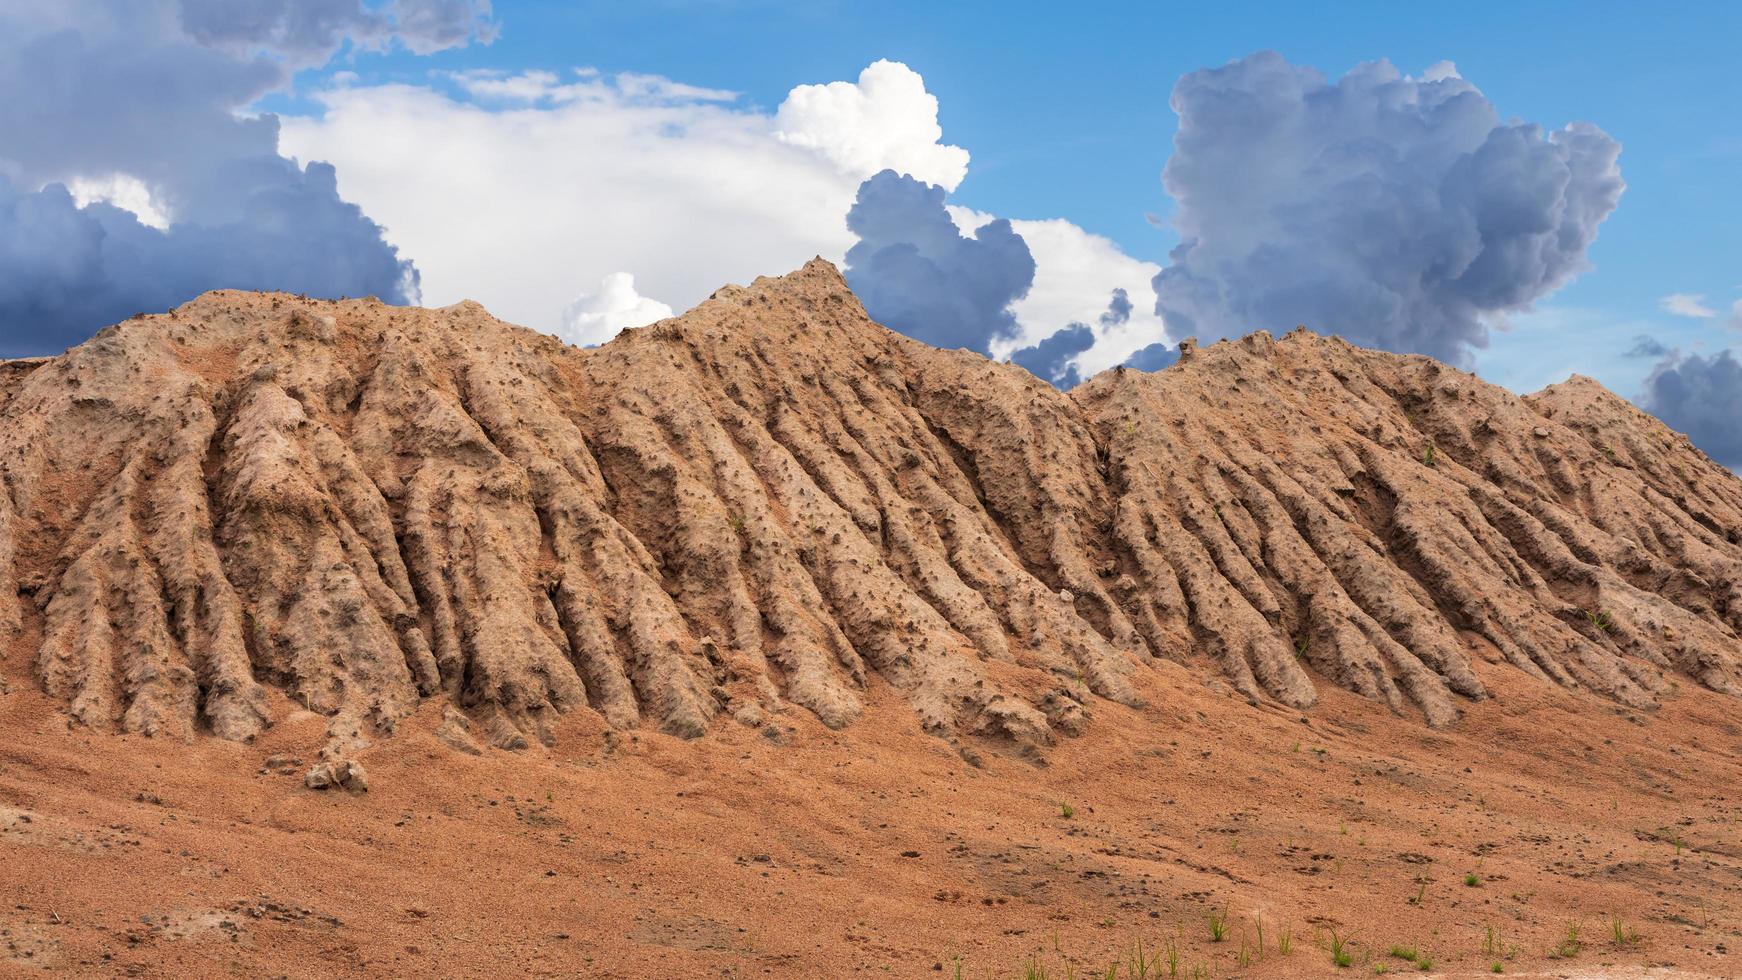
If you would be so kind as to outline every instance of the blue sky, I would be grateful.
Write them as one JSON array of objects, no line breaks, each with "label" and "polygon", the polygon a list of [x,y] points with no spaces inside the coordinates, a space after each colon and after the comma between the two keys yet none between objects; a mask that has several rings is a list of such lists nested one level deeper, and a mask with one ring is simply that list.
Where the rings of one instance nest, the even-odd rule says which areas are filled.
[{"label": "blue sky", "polygon": [[[1356,341],[1462,359],[1485,377],[1525,392],[1579,371],[1693,429],[1671,396],[1734,375],[1715,360],[1742,340],[1742,84],[1733,68],[1742,4],[1133,4],[760,2],[756,0],[652,0],[631,4],[501,0],[74,0],[55,5],[0,0],[0,237],[129,246],[0,269],[0,356],[59,349],[123,310],[164,306],[200,289],[233,284],[439,303],[471,296],[503,316],[584,344],[691,305],[720,283],[786,271],[814,253],[842,261],[857,239],[845,225],[859,183],[887,166],[919,182],[884,199],[933,235],[941,218],[922,185],[940,184],[961,239],[921,258],[954,282],[982,273],[1007,285],[978,297],[930,296],[928,309],[964,311],[1005,329],[969,344],[1001,358],[1081,323],[1092,343],[1062,348],[1086,377],[1152,342],[1177,342],[1186,322],[1214,336],[1294,315],[1288,298],[1317,282],[1299,317],[1336,322]],[[1431,282],[1435,256],[1400,271],[1363,256],[1360,233],[1323,251],[1351,250],[1349,268],[1313,264],[1317,228],[1271,227],[1272,241],[1239,241],[1246,188],[1196,183],[1197,208],[1184,216],[1161,182],[1181,122],[1169,100],[1183,78],[1211,84],[1198,124],[1221,161],[1277,148],[1223,109],[1267,85],[1258,52],[1276,51],[1288,72],[1395,89],[1427,103],[1448,61],[1498,125],[1591,123],[1605,133],[1583,163],[1601,170],[1602,147],[1619,142],[1620,204],[1599,192],[1543,200],[1527,179],[1505,187],[1506,164],[1485,172],[1485,206],[1592,207],[1593,218],[1564,227],[1548,269],[1475,288]],[[1333,182],[1318,217],[1334,235],[1339,215],[1400,237],[1394,248],[1452,248],[1471,230],[1423,210],[1392,213]],[[1395,130],[1369,118],[1320,146],[1297,146],[1300,166],[1394,138],[1410,153],[1411,126],[1441,126],[1424,115]],[[999,255],[974,243],[1003,218],[1033,254],[1028,280],[980,267]],[[1251,199],[1290,216],[1311,211],[1321,188],[1254,188]],[[1381,310],[1337,306],[1392,273],[1413,277]],[[1389,177],[1413,201],[1454,192],[1438,175],[1413,186],[1407,169]],[[900,297],[918,286],[848,269],[857,289]],[[1209,234],[1186,259],[1172,258],[1179,218]],[[187,136],[179,153],[148,137],[146,122]],[[70,231],[53,237],[16,215],[47,213]],[[46,90],[62,101],[45,112],[10,112]],[[80,280],[32,290],[46,270],[77,270]],[[1385,58],[1399,78],[1368,78],[1358,66]],[[1164,266],[1179,274],[1171,300],[1152,288]],[[1666,372],[1678,368],[1704,384],[1666,386]],[[816,104],[788,116],[807,85]],[[1282,107],[1314,119],[1308,97]],[[33,327],[64,313],[65,330]],[[1206,281],[1225,295],[1204,305]]]}]

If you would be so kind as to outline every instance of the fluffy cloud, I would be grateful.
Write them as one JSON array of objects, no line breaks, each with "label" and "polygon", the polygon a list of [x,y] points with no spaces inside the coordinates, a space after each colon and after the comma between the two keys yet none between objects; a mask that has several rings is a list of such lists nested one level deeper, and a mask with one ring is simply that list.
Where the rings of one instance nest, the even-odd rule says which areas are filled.
[{"label": "fluffy cloud", "polygon": [[[1161,318],[1153,312],[1156,298],[1151,281],[1161,267],[1128,256],[1111,241],[1061,219],[1011,221],[1011,227],[1027,244],[1037,266],[1034,281],[1027,293],[1010,306],[1018,324],[1015,335],[990,347],[994,357],[1010,356],[1015,349],[1038,345],[1055,332],[1076,324],[1088,325],[1095,335],[1095,343],[1075,356],[1073,363],[1083,378],[1124,362],[1136,350],[1165,340],[1168,335]],[[994,220],[992,215],[952,205],[949,209],[958,226],[968,234]],[[1108,317],[1105,312],[1109,294],[1123,295],[1128,309],[1123,315]]]},{"label": "fluffy cloud", "polygon": [[1300,322],[1372,347],[1427,353],[1463,365],[1487,340],[1487,320],[1525,308],[1581,271],[1600,222],[1613,210],[1624,187],[1617,164],[1620,145],[1594,126],[1576,123],[1548,134],[1535,124],[1501,121],[1493,105],[1449,64],[1435,65],[1419,78],[1404,77],[1386,61],[1359,66],[1332,85],[1320,73],[1266,52],[1181,78],[1171,96],[1180,123],[1163,181],[1178,205],[1175,222],[1182,240],[1155,281],[1157,308],[1175,335],[1198,334],[1210,340],[1259,328],[1288,329]]},{"label": "fluffy cloud", "polygon": [[562,326],[555,334],[565,341],[578,346],[594,346],[604,343],[625,329],[644,326],[672,316],[674,311],[666,304],[639,294],[635,289],[633,276],[626,272],[615,272],[605,276],[596,292],[583,294],[564,310]]},{"label": "fluffy cloud", "polygon": [[966,175],[970,154],[960,147],[942,144],[937,99],[925,89],[922,77],[903,64],[880,59],[863,70],[856,83],[842,81],[794,87],[776,112],[776,137],[786,142],[816,150],[846,173],[864,175],[891,168],[953,191]]},{"label": "fluffy cloud", "polygon": [[1010,357],[1010,361],[1026,369],[1040,378],[1066,391],[1081,382],[1081,377],[1073,361],[1092,346],[1095,340],[1094,332],[1085,324],[1075,323],[1053,334],[1036,345],[1017,350]]},{"label": "fluffy cloud", "polygon": [[[374,293],[393,302],[416,299],[416,274],[383,239],[380,226],[339,198],[330,166],[298,166],[277,155],[278,121],[239,114],[262,95],[285,85],[295,69],[321,63],[347,42],[378,47],[396,42],[418,51],[461,42],[486,30],[487,4],[399,1],[380,9],[356,0],[241,0],[68,0],[50,5],[0,4],[0,174],[7,180],[0,198],[0,332],[11,354],[54,351],[123,315],[170,306],[212,287],[286,288],[322,295]],[[468,27],[454,26],[462,6]]]},{"label": "fluffy cloud", "polygon": [[1709,358],[1693,353],[1673,352],[1658,364],[1646,381],[1640,405],[1673,428],[1685,433],[1705,452],[1720,463],[1731,468],[1742,468],[1742,428],[1736,424],[1742,417],[1742,365],[1731,351],[1725,350]]},{"label": "fluffy cloud", "polygon": [[1015,334],[1016,320],[1008,307],[1028,290],[1034,278],[1036,265],[1023,239],[1002,218],[980,227],[971,238],[963,235],[945,207],[945,189],[886,169],[862,183],[846,223],[858,240],[846,254],[846,278],[874,320],[940,348],[967,348],[988,354],[993,342]]},{"label": "fluffy cloud", "polygon": [[1717,311],[1704,304],[1706,296],[1699,294],[1675,293],[1663,297],[1659,302],[1660,308],[1667,312],[1678,316],[1707,319],[1717,317]]},{"label": "fluffy cloud", "polygon": [[1146,372],[1159,371],[1179,361],[1179,352],[1177,348],[1169,348],[1165,343],[1159,342],[1143,347],[1129,356],[1122,366]]},{"label": "fluffy cloud", "polygon": [[[1106,338],[1116,335],[1129,325],[1136,310],[1125,288],[1114,288],[1106,308],[1095,320],[1098,330],[1078,321],[1052,334],[1035,345],[1014,351],[1009,359],[1062,389],[1069,389],[1094,373],[1081,368],[1089,353],[1097,348],[1107,350]],[[1128,355],[1122,363],[1145,370],[1156,370],[1178,358],[1175,352],[1170,359],[1165,342],[1154,342]]]}]

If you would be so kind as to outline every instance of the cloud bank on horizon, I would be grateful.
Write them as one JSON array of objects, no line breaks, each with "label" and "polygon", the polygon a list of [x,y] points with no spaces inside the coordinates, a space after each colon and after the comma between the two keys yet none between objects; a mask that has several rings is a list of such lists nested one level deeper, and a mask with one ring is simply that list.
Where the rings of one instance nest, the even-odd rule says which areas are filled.
[{"label": "cloud bank on horizon", "polygon": [[278,123],[272,116],[240,117],[235,111],[287,83],[295,69],[325,62],[344,44],[432,51],[488,35],[488,3],[450,0],[398,0],[378,9],[350,0],[309,5],[283,0],[236,4],[205,0],[72,0],[56,4],[0,6],[0,151],[0,356],[53,352],[135,312],[165,309],[212,287],[279,288],[324,295],[373,293],[397,302],[417,299],[417,273],[384,239],[379,225],[339,196],[333,167],[299,165],[278,155]]}]

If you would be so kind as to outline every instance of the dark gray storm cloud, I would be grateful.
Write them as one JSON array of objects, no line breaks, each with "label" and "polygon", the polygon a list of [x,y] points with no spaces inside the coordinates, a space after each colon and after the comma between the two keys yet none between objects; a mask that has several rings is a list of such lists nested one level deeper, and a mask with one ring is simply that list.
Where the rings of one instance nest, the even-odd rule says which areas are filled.
[{"label": "dark gray storm cloud", "polygon": [[846,222],[859,241],[846,253],[846,278],[872,318],[907,335],[942,348],[966,348],[987,354],[994,339],[1013,334],[1017,326],[1009,304],[1028,293],[1036,268],[1027,244],[1002,218],[980,227],[973,237],[964,237],[946,210],[944,189],[886,169],[863,182]]},{"label": "dark gray storm cloud", "polygon": [[1170,348],[1164,343],[1158,342],[1146,346],[1133,353],[1123,362],[1123,366],[1146,372],[1159,371],[1179,361],[1179,353],[1177,348]]},{"label": "dark gray storm cloud", "polygon": [[[359,0],[73,0],[33,4],[0,1],[0,256],[0,354],[53,353],[125,314],[163,309],[213,287],[282,288],[319,295],[372,294],[398,303],[416,298],[416,275],[385,241],[380,227],[338,197],[331,167],[297,165],[279,156],[276,117],[238,115],[258,98],[287,84],[294,70],[323,63],[346,44],[376,49],[396,43],[413,50],[430,50],[489,35],[487,2],[424,0],[365,5]],[[165,232],[146,227],[117,209],[93,203],[81,210],[58,185],[113,185],[118,177],[142,188],[170,225]]]},{"label": "dark gray storm cloud", "polygon": [[1742,365],[1731,351],[1727,350],[1710,357],[1692,353],[1673,352],[1656,366],[1646,381],[1641,406],[1671,427],[1688,435],[1698,447],[1720,463],[1733,469],[1742,469]]},{"label": "dark gray storm cloud", "polygon": [[1617,163],[1620,145],[1601,130],[1579,122],[1549,133],[1533,123],[1504,122],[1482,93],[1443,64],[1416,78],[1404,77],[1386,61],[1359,66],[1333,84],[1314,69],[1290,64],[1275,52],[1262,52],[1221,67],[1181,77],[1171,99],[1180,122],[1163,182],[1178,205],[1174,221],[1182,240],[1155,281],[1158,311],[1174,336],[1197,335],[1209,341],[1262,328],[1285,330],[1301,324],[1369,346],[1426,353],[1463,365],[1487,340],[1487,318],[1525,308],[1581,271],[1600,222],[1615,208],[1624,186]]},{"label": "dark gray storm cloud", "polygon": [[224,225],[175,224],[164,230],[143,225],[132,213],[101,202],[80,208],[61,184],[22,194],[0,176],[0,358],[54,352],[81,341],[96,327],[119,321],[137,312],[165,310],[211,288],[276,289],[325,295],[380,295],[397,299],[416,292],[416,271],[381,242],[379,229],[354,206],[338,199],[332,167],[317,163],[299,171],[290,161],[279,160],[286,173],[260,191],[258,199],[244,203],[242,220]]},{"label": "dark gray storm cloud", "polygon": [[1062,390],[1067,390],[1080,383],[1081,379],[1078,369],[1072,361],[1095,343],[1095,334],[1086,324],[1074,323],[1042,340],[1038,345],[1017,350],[1010,357],[1011,361]]}]

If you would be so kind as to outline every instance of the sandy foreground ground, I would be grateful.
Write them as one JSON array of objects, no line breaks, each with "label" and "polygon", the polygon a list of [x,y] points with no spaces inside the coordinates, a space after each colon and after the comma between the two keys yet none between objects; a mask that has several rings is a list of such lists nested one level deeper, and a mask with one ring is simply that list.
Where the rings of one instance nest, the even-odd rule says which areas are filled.
[{"label": "sandy foreground ground", "polygon": [[[1435,732],[1326,685],[1324,705],[1308,713],[1250,706],[1170,665],[1142,676],[1144,709],[1099,702],[1087,734],[1060,744],[1044,767],[988,748],[980,769],[920,729],[900,696],[874,680],[866,718],[840,733],[797,710],[758,730],[723,721],[706,740],[609,731],[593,711],[565,716],[552,750],[457,752],[431,735],[443,716],[434,702],[358,757],[370,777],[367,793],[306,790],[301,777],[324,739],[324,719],[278,700],[279,723],[252,744],[110,736],[70,728],[12,655],[0,714],[0,973],[174,976],[956,977],[1067,976],[1129,960],[1140,941],[1153,975],[1170,976],[1170,947],[1183,977],[1443,976],[1694,977],[1742,975],[1739,717],[1733,700],[1688,686],[1650,716],[1481,665],[1507,696],[1473,705],[1456,729]],[[1332,940],[1346,941],[1347,968],[1332,965]],[[1212,919],[1225,914],[1225,938],[1212,941]]]}]

